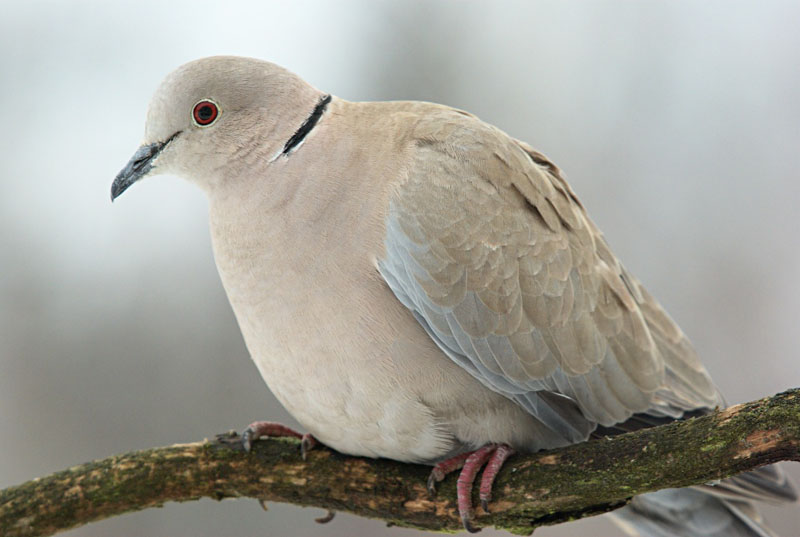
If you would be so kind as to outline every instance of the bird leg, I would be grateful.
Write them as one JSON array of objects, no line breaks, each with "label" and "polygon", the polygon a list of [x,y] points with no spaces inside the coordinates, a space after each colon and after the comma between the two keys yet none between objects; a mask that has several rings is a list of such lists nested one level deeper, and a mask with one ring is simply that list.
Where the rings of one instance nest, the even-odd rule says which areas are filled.
[{"label": "bird leg", "polygon": [[435,489],[436,483],[440,482],[450,473],[463,467],[466,460],[470,454],[470,452],[466,452],[455,456],[440,462],[435,465],[428,477],[427,486],[428,492],[432,495],[434,495],[436,491]]},{"label": "bird leg", "polygon": [[457,505],[464,529],[472,533],[480,530],[472,526],[471,521],[474,515],[474,511],[472,506],[471,493],[476,476],[483,466],[486,465],[482,478],[479,493],[481,504],[484,510],[488,512],[488,504],[491,498],[491,491],[495,479],[507,458],[516,452],[509,446],[504,444],[489,444],[477,450],[458,455],[440,462],[435,465],[428,479],[428,490],[432,495],[435,491],[435,483],[442,481],[446,475],[460,468],[461,470],[457,483]]},{"label": "bird leg", "polygon": [[310,433],[302,434],[280,423],[265,421],[257,421],[250,424],[243,432],[241,436],[241,444],[248,453],[252,448],[252,443],[262,437],[290,437],[297,438],[301,440],[300,446],[301,456],[304,461],[308,452],[316,446],[318,442]]},{"label": "bird leg", "polygon": [[491,500],[493,484],[500,470],[508,457],[515,454],[515,450],[506,444],[500,444],[492,454],[483,472],[481,483],[479,489],[479,497],[483,510],[488,513],[489,512],[488,505]]},{"label": "bird leg", "polygon": [[[298,438],[301,440],[300,444],[301,458],[306,461],[307,452],[314,448],[319,442],[309,433],[302,434],[280,423],[265,421],[257,421],[252,423],[245,429],[241,435],[241,443],[246,452],[250,452],[252,448],[252,443],[262,437],[287,437]],[[315,518],[315,522],[322,524],[330,522],[335,517],[335,512],[329,509],[327,513],[324,517]],[[268,510],[266,502],[259,498],[259,503],[264,511]]]},{"label": "bird leg", "polygon": [[467,457],[457,481],[457,504],[461,520],[464,527],[468,532],[473,533],[479,531],[470,524],[474,516],[474,511],[472,505],[471,492],[473,484],[477,474],[496,449],[496,445],[490,444],[479,449],[473,452]]}]

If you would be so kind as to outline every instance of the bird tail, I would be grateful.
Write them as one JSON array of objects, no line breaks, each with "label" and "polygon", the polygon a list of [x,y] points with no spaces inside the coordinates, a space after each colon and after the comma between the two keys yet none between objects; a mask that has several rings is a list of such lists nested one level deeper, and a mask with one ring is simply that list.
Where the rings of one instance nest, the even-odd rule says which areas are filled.
[{"label": "bird tail", "polygon": [[666,489],[634,497],[629,505],[611,513],[613,520],[631,536],[661,537],[774,537],[774,533],[765,525],[760,514],[751,502],[755,500],[777,503],[797,501],[797,493],[782,471],[777,466],[766,466],[713,484],[681,489]]}]

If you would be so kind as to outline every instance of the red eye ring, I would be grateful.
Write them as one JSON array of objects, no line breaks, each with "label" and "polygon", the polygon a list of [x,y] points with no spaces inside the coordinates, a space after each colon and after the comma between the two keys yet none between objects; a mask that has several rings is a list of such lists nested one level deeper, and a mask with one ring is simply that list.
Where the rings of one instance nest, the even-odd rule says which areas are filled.
[{"label": "red eye ring", "polygon": [[208,99],[204,99],[194,105],[192,113],[192,119],[197,126],[204,127],[208,126],[215,122],[220,113],[218,105],[214,102]]}]

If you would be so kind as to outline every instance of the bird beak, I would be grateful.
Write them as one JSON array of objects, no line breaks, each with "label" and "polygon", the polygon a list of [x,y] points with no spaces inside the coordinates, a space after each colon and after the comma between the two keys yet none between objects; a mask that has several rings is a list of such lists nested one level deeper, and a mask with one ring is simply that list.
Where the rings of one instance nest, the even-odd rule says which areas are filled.
[{"label": "bird beak", "polygon": [[135,153],[128,163],[119,173],[116,177],[111,187],[111,200],[113,201],[137,181],[146,175],[152,170],[154,161],[168,144],[177,136],[173,135],[165,141],[141,146]]}]

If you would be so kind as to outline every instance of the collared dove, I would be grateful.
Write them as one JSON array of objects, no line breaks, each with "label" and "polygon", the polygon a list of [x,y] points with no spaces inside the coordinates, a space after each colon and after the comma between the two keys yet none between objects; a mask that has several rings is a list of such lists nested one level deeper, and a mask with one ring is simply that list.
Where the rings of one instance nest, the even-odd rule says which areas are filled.
[{"label": "collared dove", "polygon": [[[466,529],[473,529],[470,493],[476,474],[486,465],[480,487],[480,501],[489,508],[492,481],[508,455],[583,442],[599,428],[605,433],[629,430],[714,409],[724,401],[682,331],[614,255],[558,168],[541,153],[464,111],[425,102],[350,102],[325,94],[278,65],[252,59],[216,56],[191,62],[171,73],[157,90],[148,110],[144,143],[113,183],[112,200],[142,177],[166,172],[185,177],[207,192],[214,253],[220,276],[253,360],[275,396],[310,434],[302,435],[274,422],[256,422],[244,433],[245,446],[263,434],[304,436],[304,449],[318,441],[346,454],[432,464],[430,486],[459,467],[458,506]],[[628,531],[658,536],[769,535],[749,500],[794,501],[796,493],[779,470],[770,466],[710,486],[656,492],[638,497],[614,515]]]}]

